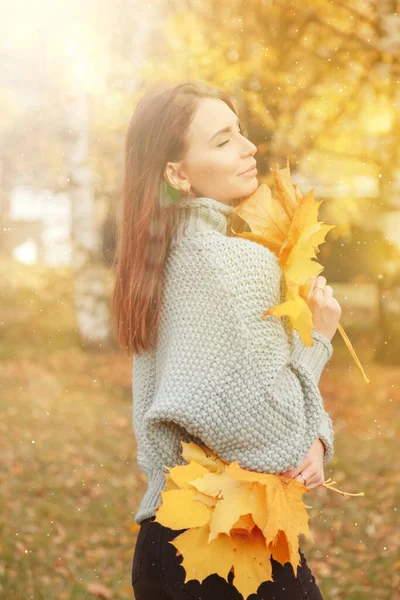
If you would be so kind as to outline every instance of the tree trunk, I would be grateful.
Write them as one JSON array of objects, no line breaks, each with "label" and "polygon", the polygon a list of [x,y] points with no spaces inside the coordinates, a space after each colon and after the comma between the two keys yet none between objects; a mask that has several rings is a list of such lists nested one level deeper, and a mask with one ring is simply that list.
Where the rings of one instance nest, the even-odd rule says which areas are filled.
[{"label": "tree trunk", "polygon": [[72,268],[74,272],[74,298],[78,328],[82,344],[86,347],[105,347],[110,345],[110,331],[108,297],[104,278],[104,266],[101,259],[101,249],[100,236],[95,216],[91,169],[88,163],[88,139],[89,135],[88,114],[88,102],[86,93],[79,81],[74,81],[72,76],[66,102],[67,138],[67,160],[69,181],[68,192],[71,204],[72,260]]}]

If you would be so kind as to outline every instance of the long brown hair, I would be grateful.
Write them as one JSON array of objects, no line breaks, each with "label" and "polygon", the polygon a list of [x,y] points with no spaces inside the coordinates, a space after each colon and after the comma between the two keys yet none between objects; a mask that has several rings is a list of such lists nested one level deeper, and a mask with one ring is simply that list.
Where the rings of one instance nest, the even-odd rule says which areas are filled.
[{"label": "long brown hair", "polygon": [[201,82],[190,81],[174,85],[160,85],[150,90],[140,99],[131,118],[125,140],[125,155],[121,210],[116,219],[116,253],[114,261],[116,277],[112,299],[112,311],[115,321],[115,336],[120,347],[130,355],[136,354],[155,345],[160,315],[163,281],[162,272],[172,239],[182,218],[186,228],[189,211],[179,205],[179,198],[167,205],[160,197],[160,189],[166,186],[170,193],[174,192],[163,177],[167,161],[181,161],[187,150],[187,133],[200,99],[209,97],[221,99],[237,114],[233,99],[228,93]]}]

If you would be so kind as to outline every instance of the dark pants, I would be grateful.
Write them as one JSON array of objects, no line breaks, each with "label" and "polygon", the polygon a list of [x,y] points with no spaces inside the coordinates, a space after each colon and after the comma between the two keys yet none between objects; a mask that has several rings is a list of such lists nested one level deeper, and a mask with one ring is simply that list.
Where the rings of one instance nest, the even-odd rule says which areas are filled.
[{"label": "dark pants", "polygon": [[[198,580],[190,580],[185,584],[185,570],[180,565],[183,560],[183,555],[176,556],[176,548],[168,542],[186,530],[173,530],[158,523],[152,518],[142,521],[134,552],[132,570],[132,583],[135,600],[243,600],[242,596],[233,585],[234,573],[230,572],[228,576],[228,581],[216,574],[209,575],[201,584]],[[323,600],[319,589],[300,549],[301,564],[298,568],[298,574],[296,578],[290,563],[282,565],[271,557],[273,581],[265,581],[259,587],[257,593],[251,594],[246,600]]]}]

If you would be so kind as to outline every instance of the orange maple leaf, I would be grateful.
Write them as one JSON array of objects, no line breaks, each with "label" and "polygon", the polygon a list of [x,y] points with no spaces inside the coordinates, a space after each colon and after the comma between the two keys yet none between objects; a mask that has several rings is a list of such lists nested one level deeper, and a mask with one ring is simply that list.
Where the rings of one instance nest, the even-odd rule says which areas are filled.
[{"label": "orange maple leaf", "polygon": [[[259,243],[270,249],[278,258],[286,282],[286,301],[265,311],[262,316],[273,315],[277,317],[287,316],[293,328],[297,330],[305,346],[313,346],[312,330],[313,326],[312,313],[306,301],[311,288],[310,280],[318,276],[324,269],[315,259],[319,251],[319,246],[323,243],[328,232],[337,226],[318,221],[318,212],[322,201],[314,201],[314,188],[303,196],[297,185],[292,184],[288,158],[285,169],[272,169],[277,194],[277,198],[273,200],[270,188],[265,184],[261,184],[253,194],[243,200],[233,211],[251,227],[251,232],[236,233],[232,228],[233,234]],[[357,365],[360,369],[366,382],[370,383],[349,339],[339,323],[338,329]]]}]

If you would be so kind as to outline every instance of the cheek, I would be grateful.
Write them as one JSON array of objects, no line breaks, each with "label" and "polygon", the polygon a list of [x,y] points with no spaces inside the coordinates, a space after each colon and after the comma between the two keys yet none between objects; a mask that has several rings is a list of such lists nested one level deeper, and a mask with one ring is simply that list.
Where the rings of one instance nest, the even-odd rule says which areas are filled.
[{"label": "cheek", "polygon": [[240,160],[235,153],[227,148],[224,151],[223,147],[220,152],[214,155],[214,158],[212,166],[213,171],[217,177],[218,176],[222,175],[229,176],[236,175],[239,167]]},{"label": "cheek", "polygon": [[223,176],[231,175],[235,173],[237,169],[236,163],[226,155],[222,156],[223,153],[218,154],[214,154],[207,159],[208,160],[197,164],[196,167],[192,172],[198,180],[205,177],[209,180],[217,181]]}]

